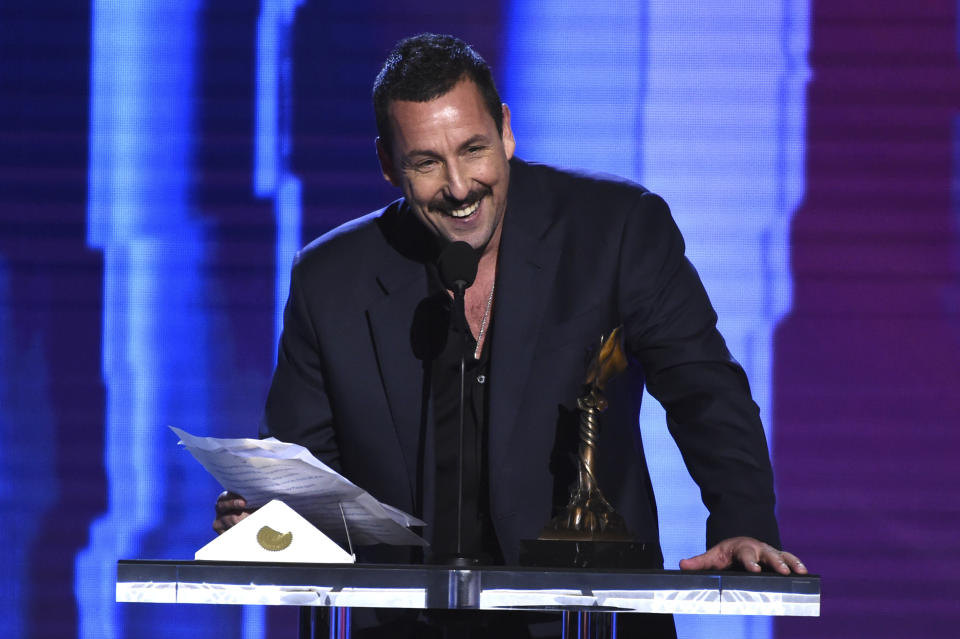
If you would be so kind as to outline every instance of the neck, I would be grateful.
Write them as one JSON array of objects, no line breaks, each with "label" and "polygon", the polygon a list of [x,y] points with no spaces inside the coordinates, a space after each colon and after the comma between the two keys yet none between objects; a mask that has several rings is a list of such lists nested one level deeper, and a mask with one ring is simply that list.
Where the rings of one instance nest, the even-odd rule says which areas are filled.
[{"label": "neck", "polygon": [[481,254],[478,264],[478,272],[495,272],[501,238],[501,233],[503,224],[501,219],[501,223],[496,228],[490,239],[484,247]]},{"label": "neck", "polygon": [[500,227],[498,227],[481,254],[478,265],[478,271],[473,286],[467,289],[465,296],[465,310],[467,322],[473,335],[478,341],[476,354],[480,353],[487,336],[487,330],[492,319],[493,296],[500,239]]}]

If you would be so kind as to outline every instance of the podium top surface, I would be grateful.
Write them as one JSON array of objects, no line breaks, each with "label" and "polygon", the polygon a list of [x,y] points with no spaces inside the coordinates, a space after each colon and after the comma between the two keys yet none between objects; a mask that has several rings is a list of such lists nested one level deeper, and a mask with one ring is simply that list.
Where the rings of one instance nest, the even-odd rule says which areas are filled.
[{"label": "podium top surface", "polygon": [[430,565],[358,564],[279,564],[236,562],[120,560],[117,566],[117,602],[236,604],[398,608],[568,610],[671,613],[676,614],[737,614],[791,616],[819,616],[821,579],[815,575],[783,576],[771,573],[721,572],[692,572],[669,570],[593,570],[497,566],[459,567]]}]

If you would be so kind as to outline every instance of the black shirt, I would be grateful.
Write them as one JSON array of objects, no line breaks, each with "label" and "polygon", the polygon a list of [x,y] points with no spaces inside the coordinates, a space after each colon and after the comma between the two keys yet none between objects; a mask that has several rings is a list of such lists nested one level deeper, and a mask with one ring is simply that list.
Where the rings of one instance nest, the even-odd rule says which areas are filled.
[{"label": "black shirt", "polygon": [[460,387],[460,371],[461,353],[465,353],[464,424],[463,435],[463,487],[461,555],[474,558],[485,564],[504,563],[489,516],[489,490],[487,449],[488,433],[487,414],[489,379],[489,326],[480,359],[474,359],[476,340],[469,330],[464,331],[453,316],[453,302],[443,288],[433,267],[429,271],[431,293],[442,295],[446,316],[453,319],[448,324],[446,344],[432,363],[431,386],[434,411],[436,470],[434,524],[431,547],[434,561],[443,562],[457,554],[457,524]]}]

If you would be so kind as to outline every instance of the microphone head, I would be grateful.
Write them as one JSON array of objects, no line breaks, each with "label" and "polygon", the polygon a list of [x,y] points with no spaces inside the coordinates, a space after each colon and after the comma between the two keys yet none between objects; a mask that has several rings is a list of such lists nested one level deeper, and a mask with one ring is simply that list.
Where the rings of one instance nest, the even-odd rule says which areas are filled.
[{"label": "microphone head", "polygon": [[444,286],[455,292],[462,290],[473,284],[477,273],[479,258],[477,253],[467,242],[457,241],[448,244],[441,252],[437,263],[440,276]]}]

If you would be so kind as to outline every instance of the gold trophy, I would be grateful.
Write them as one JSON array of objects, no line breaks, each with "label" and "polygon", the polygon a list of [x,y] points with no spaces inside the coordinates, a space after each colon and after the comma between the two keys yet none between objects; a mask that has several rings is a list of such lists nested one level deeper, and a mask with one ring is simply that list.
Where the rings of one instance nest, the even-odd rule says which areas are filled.
[{"label": "gold trophy", "polygon": [[606,410],[608,402],[602,392],[609,381],[628,367],[622,339],[622,327],[618,327],[600,341],[600,348],[588,367],[583,395],[577,399],[579,417],[578,475],[565,510],[546,525],[536,540],[521,541],[521,564],[539,566],[568,566],[598,568],[652,568],[663,562],[657,545],[637,542],[628,530],[623,519],[603,495],[596,478],[601,413]]},{"label": "gold trophy", "polygon": [[601,339],[601,344],[588,369],[585,384],[586,393],[576,400],[579,411],[579,428],[578,473],[576,486],[572,491],[566,510],[548,523],[539,536],[539,540],[560,540],[583,541],[590,540],[633,541],[624,521],[603,495],[596,478],[597,452],[600,431],[599,416],[607,407],[607,401],[602,392],[609,381],[627,368],[627,359],[623,348],[621,327],[617,327],[607,336]]}]

